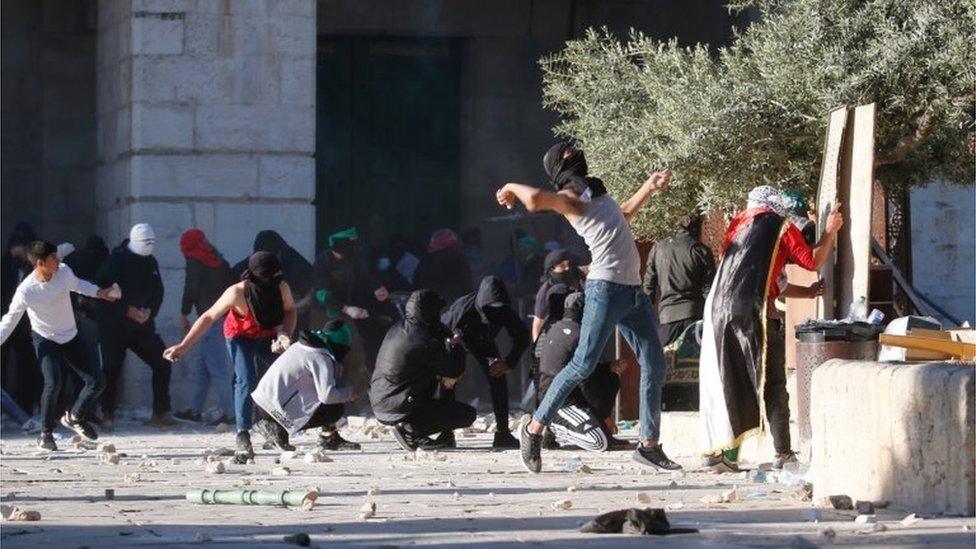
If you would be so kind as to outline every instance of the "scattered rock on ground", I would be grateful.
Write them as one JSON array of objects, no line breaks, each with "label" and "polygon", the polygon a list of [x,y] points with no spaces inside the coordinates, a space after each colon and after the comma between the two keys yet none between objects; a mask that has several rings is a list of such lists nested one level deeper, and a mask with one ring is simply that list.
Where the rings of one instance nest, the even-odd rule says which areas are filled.
[{"label": "scattered rock on ground", "polygon": [[39,511],[21,509],[17,507],[4,505],[0,505],[0,516],[2,516],[5,521],[38,521],[41,519],[41,515]]},{"label": "scattered rock on ground", "polygon": [[830,505],[835,509],[840,510],[851,510],[854,508],[852,499],[846,495],[832,495],[828,497]]},{"label": "scattered rock on ground", "polygon": [[638,503],[649,504],[653,501],[647,493],[643,492],[636,492],[635,498]]},{"label": "scattered rock on ground", "polygon": [[855,519],[855,523],[860,525],[876,523],[877,519],[875,515],[871,514],[859,514]]},{"label": "scattered rock on ground", "polygon": [[366,520],[375,516],[376,512],[376,506],[375,502],[367,502],[361,507],[359,515],[362,520]]},{"label": "scattered rock on ground", "polygon": [[218,474],[222,474],[226,472],[226,467],[223,461],[217,461],[213,462],[208,462],[205,470],[207,474],[211,475]]},{"label": "scattered rock on ground", "polygon": [[282,542],[306,547],[310,545],[310,537],[305,533],[296,533],[298,534],[288,535],[284,536]]},{"label": "scattered rock on ground", "polygon": [[859,515],[870,515],[874,514],[875,507],[871,501],[857,500],[854,507],[857,511]]},{"label": "scattered rock on ground", "polygon": [[904,518],[901,522],[902,526],[911,526],[918,523],[922,521],[923,519],[919,517],[914,513],[912,513]]},{"label": "scattered rock on ground", "polygon": [[569,510],[573,504],[571,500],[567,499],[563,499],[555,502],[551,505],[553,510]]},{"label": "scattered rock on ground", "polygon": [[195,532],[194,540],[199,543],[204,543],[212,541],[211,536],[207,532],[201,531]]}]

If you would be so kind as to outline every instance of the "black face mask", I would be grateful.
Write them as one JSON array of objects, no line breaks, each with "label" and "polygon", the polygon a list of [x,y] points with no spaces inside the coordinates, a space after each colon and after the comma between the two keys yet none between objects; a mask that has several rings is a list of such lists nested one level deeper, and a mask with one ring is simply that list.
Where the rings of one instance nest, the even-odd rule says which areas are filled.
[{"label": "black face mask", "polygon": [[334,345],[330,345],[329,350],[337,362],[341,362],[348,353],[350,349],[349,346],[333,344]]},{"label": "black face mask", "polygon": [[550,272],[550,280],[556,284],[564,284],[568,286],[573,286],[578,282],[579,278],[577,270],[573,268],[570,269],[562,272]]},{"label": "black face mask", "polygon": [[503,323],[505,316],[504,306],[498,305],[490,305],[483,308],[483,313],[485,318],[489,323],[497,326]]}]

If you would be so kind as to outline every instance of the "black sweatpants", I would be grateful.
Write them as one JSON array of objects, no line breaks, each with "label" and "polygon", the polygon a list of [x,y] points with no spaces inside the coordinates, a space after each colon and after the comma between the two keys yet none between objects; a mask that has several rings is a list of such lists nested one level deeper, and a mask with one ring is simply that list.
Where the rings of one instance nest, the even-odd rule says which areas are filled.
[{"label": "black sweatpants", "polygon": [[171,409],[169,389],[171,373],[171,364],[162,356],[165,346],[160,336],[156,333],[154,324],[151,320],[142,326],[126,320],[124,324],[104,327],[99,329],[101,351],[106,381],[106,385],[101,401],[103,414],[114,416],[118,403],[118,393],[126,351],[131,349],[135,355],[150,367],[152,371],[153,414],[168,413]]},{"label": "black sweatpants", "polygon": [[689,318],[673,322],[660,323],[659,328],[659,336],[662,346],[666,346],[675,341],[687,328],[689,326],[701,319]]},{"label": "black sweatpants", "polygon": [[343,417],[345,413],[345,406],[340,402],[335,404],[320,404],[316,409],[312,416],[300,430],[304,431],[312,428],[331,427]]},{"label": "black sweatpants", "polygon": [[[431,398],[433,399],[416,403],[412,411],[403,421],[409,424],[412,429],[412,434],[417,437],[422,437],[441,432],[467,427],[473,424],[476,418],[476,410],[467,404],[459,403],[450,398]],[[505,423],[507,427],[507,418]]]},{"label": "black sweatpants", "polygon": [[28,320],[25,315],[6,342],[0,348],[0,365],[2,365],[2,386],[28,415],[32,415],[38,403],[43,385],[43,378],[38,367],[38,362],[32,339],[32,331]]},{"label": "black sweatpants", "polygon": [[[475,357],[487,380],[489,387],[492,404],[496,422],[496,432],[509,432],[509,397],[507,381],[507,374],[499,377],[492,377],[489,373],[489,366],[488,361],[480,357]],[[508,364],[510,371],[518,366],[516,364]]]},{"label": "black sweatpants", "polygon": [[768,319],[767,324],[767,356],[764,398],[768,423],[776,453],[786,453],[791,451],[789,396],[786,386],[785,357],[785,335],[782,324],[779,320]]},{"label": "black sweatpants", "polygon": [[90,361],[81,337],[77,335],[66,343],[60,344],[33,333],[33,342],[44,380],[41,402],[42,430],[50,433],[53,429],[59,409],[57,403],[61,390],[64,366],[69,366],[79,377],[83,384],[72,410],[74,416],[83,419],[87,418],[92,404],[105,387],[105,380],[98,366]]}]

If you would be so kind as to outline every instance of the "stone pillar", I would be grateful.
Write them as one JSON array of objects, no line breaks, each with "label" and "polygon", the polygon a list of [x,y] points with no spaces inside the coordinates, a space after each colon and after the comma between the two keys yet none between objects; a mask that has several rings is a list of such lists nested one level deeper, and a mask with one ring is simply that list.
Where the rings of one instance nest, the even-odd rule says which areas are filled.
[{"label": "stone pillar", "polygon": [[[299,251],[311,259],[314,249],[314,150],[316,25],[314,0],[100,0],[98,13],[97,64],[98,167],[96,225],[111,247],[125,239],[132,224],[146,221],[154,226],[158,239],[156,250],[166,291],[158,323],[165,342],[174,342],[181,336],[177,327],[184,263],[177,243],[183,230],[200,227],[231,264],[249,255],[256,231],[275,228]],[[149,375],[141,364],[128,367],[125,400],[148,402],[148,383],[135,384]],[[184,407],[189,394],[186,368],[175,367],[173,375],[173,408]]]}]

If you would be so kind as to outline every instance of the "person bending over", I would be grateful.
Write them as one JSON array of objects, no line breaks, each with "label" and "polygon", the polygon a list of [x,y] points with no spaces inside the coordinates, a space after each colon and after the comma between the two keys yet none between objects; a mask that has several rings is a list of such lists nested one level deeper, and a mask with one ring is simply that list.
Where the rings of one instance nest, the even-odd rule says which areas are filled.
[{"label": "person bending over", "polygon": [[[518,441],[509,432],[509,400],[506,373],[517,365],[520,358],[530,343],[529,332],[512,307],[508,292],[500,277],[488,276],[483,279],[477,292],[458,298],[442,316],[442,321],[454,333],[460,335],[464,347],[480,365],[488,380],[496,424],[496,431],[493,442],[495,448],[518,448]],[[503,327],[512,339],[512,347],[506,357],[501,357],[495,339]]]},{"label": "person bending over", "polygon": [[[450,389],[464,370],[464,351],[459,336],[452,335],[449,329],[440,322],[440,311],[447,303],[431,290],[418,290],[411,294],[405,306],[405,319],[390,328],[380,348],[369,391],[370,400],[377,419],[382,423],[393,426],[396,439],[402,448],[409,451],[421,446],[453,446],[453,430],[469,426],[475,421],[476,412],[472,406],[456,402],[454,398],[437,397],[438,388]],[[436,444],[427,437],[436,433],[443,433]]]}]

